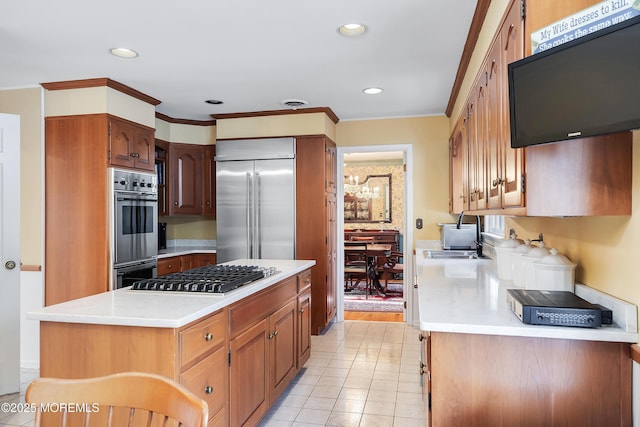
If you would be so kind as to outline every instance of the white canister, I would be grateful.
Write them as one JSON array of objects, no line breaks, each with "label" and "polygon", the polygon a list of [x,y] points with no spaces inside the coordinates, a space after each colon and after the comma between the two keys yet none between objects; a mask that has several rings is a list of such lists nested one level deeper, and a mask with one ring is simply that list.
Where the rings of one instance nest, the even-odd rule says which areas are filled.
[{"label": "white canister", "polygon": [[515,234],[512,234],[509,239],[503,240],[500,244],[495,247],[496,252],[496,256],[498,276],[500,280],[509,281],[513,281],[512,255],[515,251],[522,243]]},{"label": "white canister", "polygon": [[576,264],[572,263],[568,258],[558,253],[557,249],[551,248],[549,253],[533,263],[535,272],[536,289],[543,290],[566,291],[574,292],[574,289]]},{"label": "white canister", "polygon": [[512,265],[512,280],[515,286],[520,287],[524,287],[523,256],[530,251],[533,247],[530,240],[526,239],[525,241],[514,250],[511,257]]},{"label": "white canister", "polygon": [[538,246],[533,248],[522,256],[524,283],[524,289],[537,289],[536,286],[534,263],[550,253],[546,246],[544,242],[539,242]]}]

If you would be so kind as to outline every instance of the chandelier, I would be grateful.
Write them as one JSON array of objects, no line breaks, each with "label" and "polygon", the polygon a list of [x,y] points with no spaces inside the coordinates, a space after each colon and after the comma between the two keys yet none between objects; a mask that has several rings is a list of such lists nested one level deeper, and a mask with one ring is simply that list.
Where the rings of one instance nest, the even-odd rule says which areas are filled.
[{"label": "chandelier", "polygon": [[349,182],[344,184],[344,191],[345,193],[360,199],[368,199],[379,198],[380,196],[379,188],[374,186],[373,191],[366,183],[362,184],[359,183],[359,176],[349,176]]}]

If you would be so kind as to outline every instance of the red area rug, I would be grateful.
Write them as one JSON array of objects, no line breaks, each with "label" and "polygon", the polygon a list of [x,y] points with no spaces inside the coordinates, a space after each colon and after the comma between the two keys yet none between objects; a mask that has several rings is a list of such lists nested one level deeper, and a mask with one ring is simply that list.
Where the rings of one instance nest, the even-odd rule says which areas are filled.
[{"label": "red area rug", "polygon": [[374,295],[369,295],[367,298],[364,291],[364,284],[360,284],[358,288],[344,292],[344,311],[351,311],[378,312],[402,312],[404,303],[402,288],[402,283],[389,283],[387,292],[384,297],[379,296],[374,290]]}]

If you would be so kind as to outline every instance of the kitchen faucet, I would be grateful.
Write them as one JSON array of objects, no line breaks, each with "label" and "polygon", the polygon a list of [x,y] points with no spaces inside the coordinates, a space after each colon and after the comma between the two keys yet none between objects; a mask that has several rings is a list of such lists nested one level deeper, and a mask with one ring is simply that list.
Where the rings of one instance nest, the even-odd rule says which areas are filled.
[{"label": "kitchen faucet", "polygon": [[460,215],[459,216],[457,221],[457,225],[456,228],[459,229],[461,228],[462,221],[464,216],[464,211],[461,211]]},{"label": "kitchen faucet", "polygon": [[[475,215],[476,217],[476,241],[475,241],[477,249],[477,255],[478,257],[482,256],[482,250],[483,244],[481,238],[481,221],[479,215]],[[461,211],[456,224],[456,229],[460,229],[465,214],[464,211]]]}]

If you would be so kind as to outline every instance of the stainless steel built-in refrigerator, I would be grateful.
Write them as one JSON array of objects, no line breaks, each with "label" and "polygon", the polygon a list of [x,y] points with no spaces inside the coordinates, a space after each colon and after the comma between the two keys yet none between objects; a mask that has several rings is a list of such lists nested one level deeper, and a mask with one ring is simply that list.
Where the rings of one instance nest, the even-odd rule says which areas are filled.
[{"label": "stainless steel built-in refrigerator", "polygon": [[217,233],[216,242],[217,262],[225,262],[237,259],[295,259],[295,138],[273,138],[249,140],[225,140],[216,142],[216,187]]}]

